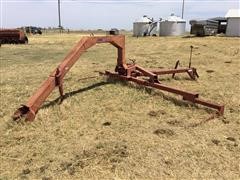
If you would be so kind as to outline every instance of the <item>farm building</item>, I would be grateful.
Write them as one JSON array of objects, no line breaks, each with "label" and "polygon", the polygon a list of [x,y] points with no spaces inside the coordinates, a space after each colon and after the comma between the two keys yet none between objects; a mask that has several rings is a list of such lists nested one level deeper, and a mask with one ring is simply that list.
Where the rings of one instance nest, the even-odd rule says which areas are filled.
[{"label": "farm building", "polygon": [[227,13],[225,17],[227,18],[227,26],[226,35],[229,36],[240,36],[240,9],[230,9]]},{"label": "farm building", "polygon": [[174,36],[183,35],[185,33],[186,21],[183,19],[177,16],[176,17],[173,13],[166,19],[161,21],[160,24],[160,28],[159,35],[162,36]]},{"label": "farm building", "polygon": [[137,20],[133,23],[133,36],[146,36],[148,33],[150,27],[150,23],[151,24],[153,20],[149,18],[145,15],[143,17]]}]

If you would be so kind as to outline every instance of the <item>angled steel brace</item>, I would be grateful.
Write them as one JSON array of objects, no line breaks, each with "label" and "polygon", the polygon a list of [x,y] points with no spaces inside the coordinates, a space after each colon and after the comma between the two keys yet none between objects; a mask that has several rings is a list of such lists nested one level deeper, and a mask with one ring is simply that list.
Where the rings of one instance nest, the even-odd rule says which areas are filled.
[{"label": "angled steel brace", "polygon": [[58,86],[59,88],[60,96],[63,97],[63,79],[66,74],[76,62],[82,54],[84,52],[89,48],[98,43],[109,43],[116,47],[118,51],[118,56],[116,69],[120,72],[123,72],[120,74],[125,74],[127,67],[125,60],[125,36],[120,35],[116,36],[86,37],[82,38],[77,44],[64,59],[62,63],[51,73],[47,80],[43,82],[39,89],[31,96],[26,104],[21,107],[14,113],[13,118],[15,120],[20,118],[24,116],[28,120],[33,120],[38,110],[43,103],[53,90]]}]

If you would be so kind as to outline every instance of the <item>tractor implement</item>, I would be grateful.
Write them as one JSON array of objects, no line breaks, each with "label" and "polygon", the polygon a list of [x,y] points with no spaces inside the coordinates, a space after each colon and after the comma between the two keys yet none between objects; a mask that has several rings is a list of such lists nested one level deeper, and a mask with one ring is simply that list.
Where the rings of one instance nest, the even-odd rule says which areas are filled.
[{"label": "tractor implement", "polygon": [[[42,84],[38,90],[30,97],[27,103],[16,110],[12,117],[15,121],[16,120],[23,117],[27,120],[31,121],[34,120],[37,113],[39,109],[47,98],[57,86],[60,93],[61,100],[63,100],[63,85],[64,77],[66,74],[76,62],[83,53],[88,49],[96,44],[103,43],[109,43],[117,48],[117,64],[115,68],[115,72],[111,72],[107,71],[105,73],[106,76],[124,81],[131,81],[137,84],[150,87],[169,92],[177,94],[182,96],[184,100],[188,101],[215,109],[219,115],[223,115],[224,111],[224,106],[199,99],[199,94],[178,89],[167,86],[162,84],[158,79],[158,75],[172,74],[173,79],[176,73],[187,73],[191,79],[195,80],[198,75],[196,69],[189,66],[188,68],[178,68],[179,62],[178,60],[174,69],[164,70],[160,69],[150,70],[146,69],[134,63],[128,64],[126,63],[125,54],[125,35],[109,35],[107,36],[97,36],[83,37],[64,59],[60,65],[56,68]],[[150,79],[146,80],[142,79],[141,77],[147,77]]]},{"label": "tractor implement", "polygon": [[28,43],[28,39],[23,30],[17,29],[0,29],[0,44],[26,44]]}]

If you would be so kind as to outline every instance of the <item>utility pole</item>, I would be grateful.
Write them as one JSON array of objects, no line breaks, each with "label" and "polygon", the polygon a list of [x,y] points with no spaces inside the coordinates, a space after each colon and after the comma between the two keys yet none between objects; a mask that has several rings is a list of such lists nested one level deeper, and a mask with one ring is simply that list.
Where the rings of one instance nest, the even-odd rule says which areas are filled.
[{"label": "utility pole", "polygon": [[60,0],[58,0],[58,14],[59,26],[58,26],[61,33],[62,26],[61,23],[61,17],[60,4]]},{"label": "utility pole", "polygon": [[184,10],[185,0],[183,0],[182,5],[182,20],[184,16]]}]

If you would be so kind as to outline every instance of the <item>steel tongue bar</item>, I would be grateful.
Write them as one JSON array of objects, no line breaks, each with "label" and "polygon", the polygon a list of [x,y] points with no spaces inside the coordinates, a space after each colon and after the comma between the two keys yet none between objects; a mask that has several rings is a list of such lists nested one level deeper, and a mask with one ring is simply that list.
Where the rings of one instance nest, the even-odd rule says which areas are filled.
[{"label": "steel tongue bar", "polygon": [[174,88],[161,84],[157,82],[148,81],[140,79],[139,79],[136,77],[119,75],[118,73],[114,73],[107,71],[106,70],[105,74],[110,77],[115,78],[126,81],[131,81],[136,83],[140,85],[152,87],[157,89],[169,92],[180,95],[184,98],[183,99],[191,102],[196,104],[200,104],[204,106],[206,106],[210,108],[216,109],[219,115],[223,115],[224,111],[224,106],[206,101],[201,99],[199,99],[199,94]]}]

